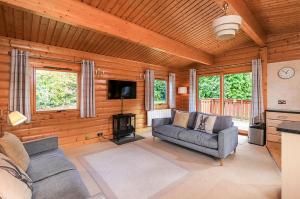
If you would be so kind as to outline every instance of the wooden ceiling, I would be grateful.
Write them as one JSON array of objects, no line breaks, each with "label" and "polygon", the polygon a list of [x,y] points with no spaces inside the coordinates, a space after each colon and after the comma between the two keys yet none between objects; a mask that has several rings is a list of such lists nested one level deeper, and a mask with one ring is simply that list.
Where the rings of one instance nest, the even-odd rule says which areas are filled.
[{"label": "wooden ceiling", "polygon": [[[232,49],[251,42],[251,39],[241,30],[234,39],[227,41],[218,41],[215,37],[211,27],[212,21],[219,16],[225,15],[216,1],[218,0],[76,0],[94,7],[100,10],[130,22],[164,36],[182,44],[204,51],[212,55],[218,55]],[[41,16],[3,4],[0,7],[0,35],[8,37],[20,39],[95,53],[158,65],[177,67],[183,67],[194,63],[194,61],[180,57],[152,48],[138,44],[112,36],[80,27],[74,26]],[[267,33],[293,32],[300,31],[300,0],[245,0],[247,5],[260,24]],[[285,12],[285,16],[280,14]],[[288,21],[288,16],[292,17]]]},{"label": "wooden ceiling", "polygon": [[296,32],[300,32],[300,0],[245,0],[249,8],[256,17],[261,25],[264,29],[266,33],[271,34],[279,34]]},{"label": "wooden ceiling", "polygon": [[171,66],[176,67],[189,65],[194,62],[189,60],[180,58],[172,55],[123,40],[96,32],[73,26],[53,20],[6,6],[0,4],[0,35],[3,36],[51,45],[61,47],[69,48],[77,50],[95,53],[109,56],[122,58],[137,61],[165,66]]},{"label": "wooden ceiling", "polygon": [[218,54],[238,45],[242,44],[250,40],[242,31],[239,33],[235,39],[227,41],[220,41],[215,38],[212,28],[212,21],[216,18],[225,14],[223,12],[214,0],[135,0],[80,0],[103,11],[104,11],[148,29],[175,40],[200,49],[212,54]]}]

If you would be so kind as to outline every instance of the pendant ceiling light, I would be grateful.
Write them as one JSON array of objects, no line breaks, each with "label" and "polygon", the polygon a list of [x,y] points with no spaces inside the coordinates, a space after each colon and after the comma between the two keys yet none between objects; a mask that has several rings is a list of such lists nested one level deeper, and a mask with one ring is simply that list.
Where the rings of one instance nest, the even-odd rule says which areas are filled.
[{"label": "pendant ceiling light", "polygon": [[226,15],[227,13],[228,3],[226,2],[224,2],[223,9],[225,13],[225,16],[220,17],[214,20],[213,23],[213,28],[216,35],[219,40],[226,40],[234,38],[241,25],[242,19],[239,15]]}]

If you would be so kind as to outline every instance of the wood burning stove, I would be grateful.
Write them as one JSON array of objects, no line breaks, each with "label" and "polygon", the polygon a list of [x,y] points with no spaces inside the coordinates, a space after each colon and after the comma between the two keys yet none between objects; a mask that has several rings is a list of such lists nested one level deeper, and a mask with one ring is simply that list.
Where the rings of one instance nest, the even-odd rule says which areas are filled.
[{"label": "wood burning stove", "polygon": [[123,114],[113,115],[113,138],[119,141],[120,138],[133,134],[135,138],[136,120],[136,115],[132,113],[126,113],[128,114]]}]

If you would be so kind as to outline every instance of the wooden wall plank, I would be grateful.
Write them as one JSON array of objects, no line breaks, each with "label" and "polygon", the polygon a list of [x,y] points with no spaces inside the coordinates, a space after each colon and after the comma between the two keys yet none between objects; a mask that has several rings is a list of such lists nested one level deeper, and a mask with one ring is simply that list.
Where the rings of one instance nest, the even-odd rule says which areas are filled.
[{"label": "wooden wall plank", "polygon": [[[28,139],[53,135],[58,135],[61,146],[72,146],[80,144],[85,144],[102,140],[96,136],[98,132],[103,132],[105,137],[112,138],[112,115],[120,112],[121,100],[107,100],[107,79],[119,79],[137,81],[137,99],[129,100],[124,100],[125,112],[132,112],[137,114],[137,127],[139,131],[146,127],[146,112],[144,108],[144,82],[143,75],[145,70],[150,68],[156,71],[157,77],[168,78],[168,72],[175,72],[177,75],[177,69],[131,61],[84,52],[29,42],[2,37],[0,39],[0,107],[7,109],[8,105],[10,69],[10,57],[8,53],[13,47],[30,51],[31,56],[46,56],[58,59],[58,58],[72,60],[90,59],[95,61],[96,67],[104,71],[104,75],[97,76],[95,81],[96,95],[96,118],[82,119],[81,120],[79,110],[75,110],[63,112],[55,112],[33,113],[31,124],[25,124],[15,127],[6,126],[5,129],[14,133],[21,138]],[[80,71],[80,64],[57,61],[37,58],[29,58],[30,67],[39,67],[47,65],[66,68],[70,68],[76,71]]]}]

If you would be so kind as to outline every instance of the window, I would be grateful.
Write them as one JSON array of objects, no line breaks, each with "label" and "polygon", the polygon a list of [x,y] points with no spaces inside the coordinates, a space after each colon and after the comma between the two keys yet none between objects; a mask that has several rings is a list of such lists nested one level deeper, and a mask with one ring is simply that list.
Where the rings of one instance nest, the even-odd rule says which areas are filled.
[{"label": "window", "polygon": [[216,75],[212,76],[201,76],[198,80],[199,97],[198,106],[199,111],[207,113],[220,114],[220,87],[220,77],[219,75]]},{"label": "window", "polygon": [[35,86],[36,100],[35,98],[36,106],[36,111],[47,111],[60,110],[73,109],[77,109],[78,87],[78,74],[74,72],[65,72],[60,71],[50,70],[37,69],[35,72]]},{"label": "window", "polygon": [[160,80],[156,79],[154,82],[154,104],[166,104],[167,102],[167,82],[164,80]]}]

